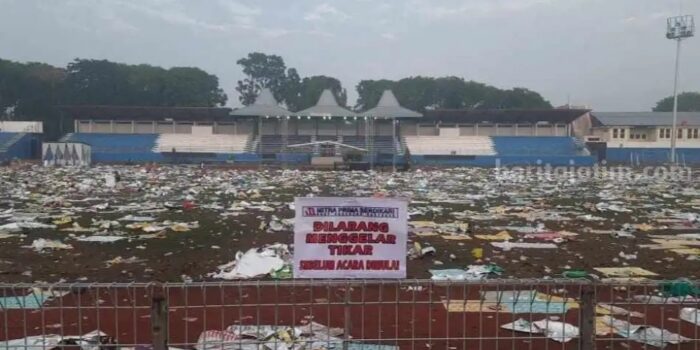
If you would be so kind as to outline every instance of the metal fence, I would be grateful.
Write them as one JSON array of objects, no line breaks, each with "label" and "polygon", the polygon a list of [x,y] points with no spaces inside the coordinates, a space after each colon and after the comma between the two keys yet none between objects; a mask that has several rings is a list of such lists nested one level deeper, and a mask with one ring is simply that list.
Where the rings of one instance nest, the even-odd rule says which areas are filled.
[{"label": "metal fence", "polygon": [[444,282],[425,280],[403,280],[331,281],[287,280],[165,284],[0,284],[0,348],[48,349],[66,347],[88,349],[139,348],[254,349],[588,349],[636,349],[651,348],[700,349],[700,300],[687,296],[697,292],[697,282],[594,282],[586,280],[499,280]]}]

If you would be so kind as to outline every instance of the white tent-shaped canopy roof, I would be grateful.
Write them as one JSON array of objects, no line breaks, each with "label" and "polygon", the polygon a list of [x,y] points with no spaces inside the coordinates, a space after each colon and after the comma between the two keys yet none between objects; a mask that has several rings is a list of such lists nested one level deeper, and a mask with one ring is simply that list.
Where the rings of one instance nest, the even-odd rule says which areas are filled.
[{"label": "white tent-shaped canopy roof", "polygon": [[388,118],[412,118],[423,117],[420,113],[408,109],[401,106],[391,90],[385,90],[382,95],[377,105],[377,106],[362,113],[364,115],[373,117]]},{"label": "white tent-shaped canopy roof", "polygon": [[235,110],[231,112],[231,115],[236,116],[288,116],[294,114],[279,106],[272,93],[269,88],[263,88],[253,104]]},{"label": "white tent-shaped canopy roof", "polygon": [[360,115],[356,113],[338,105],[337,101],[332,93],[330,89],[325,89],[320,96],[318,102],[313,106],[304,110],[294,113],[295,115],[299,116],[322,117],[328,116],[333,117],[354,117]]}]

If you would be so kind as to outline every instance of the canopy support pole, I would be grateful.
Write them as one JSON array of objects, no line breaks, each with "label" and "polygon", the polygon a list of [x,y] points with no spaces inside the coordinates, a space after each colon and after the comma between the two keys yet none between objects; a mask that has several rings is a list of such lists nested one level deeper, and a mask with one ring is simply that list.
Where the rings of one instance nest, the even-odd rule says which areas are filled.
[{"label": "canopy support pole", "polygon": [[282,152],[283,160],[283,166],[286,170],[288,159],[287,161],[288,143],[288,116],[283,116],[281,117],[283,146]]},{"label": "canopy support pole", "polygon": [[259,115],[258,120],[258,133],[259,137],[258,146],[259,164],[259,168],[262,168],[263,158],[263,117]]}]

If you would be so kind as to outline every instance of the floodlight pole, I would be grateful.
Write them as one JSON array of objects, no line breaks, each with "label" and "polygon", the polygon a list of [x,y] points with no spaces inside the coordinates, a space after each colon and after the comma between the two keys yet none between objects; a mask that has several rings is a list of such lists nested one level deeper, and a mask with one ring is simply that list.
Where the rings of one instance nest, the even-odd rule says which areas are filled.
[{"label": "floodlight pole", "polygon": [[674,96],[673,101],[672,127],[671,138],[671,163],[676,165],[677,161],[676,152],[677,132],[678,134],[677,125],[678,94],[677,91],[678,87],[679,73],[679,66],[681,46],[681,38],[677,38],[675,68],[674,86],[673,95]]},{"label": "floodlight pole", "polygon": [[672,127],[671,140],[671,155],[670,160],[672,164],[677,164],[676,143],[678,134],[677,125],[678,93],[679,68],[680,62],[681,43],[682,39],[694,36],[694,32],[695,28],[694,23],[694,19],[692,15],[682,15],[678,16],[667,18],[667,30],[666,37],[677,41],[676,52],[675,71],[674,82]]}]

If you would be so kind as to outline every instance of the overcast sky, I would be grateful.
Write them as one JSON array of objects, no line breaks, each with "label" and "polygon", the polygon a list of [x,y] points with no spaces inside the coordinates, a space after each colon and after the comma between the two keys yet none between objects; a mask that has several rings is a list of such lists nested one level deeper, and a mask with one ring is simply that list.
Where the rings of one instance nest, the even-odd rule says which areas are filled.
[{"label": "overcast sky", "polygon": [[[437,76],[454,75],[504,88],[525,87],[538,91],[555,105],[565,104],[569,95],[572,104],[589,106],[600,111],[648,111],[657,100],[672,93],[675,43],[665,38],[666,17],[683,12],[700,16],[699,0],[652,0],[257,0],[0,0],[0,58],[22,61],[38,61],[63,66],[76,57],[106,59],[127,63],[146,63],[163,66],[196,66],[218,76],[232,106],[240,105],[234,87],[243,74],[234,61],[254,51],[281,55],[289,67],[296,67],[302,76],[323,74],[338,77],[349,92],[349,105],[356,100],[355,85],[362,79],[397,79],[414,75]],[[681,64],[681,90],[700,91],[700,37],[684,41]]]}]

